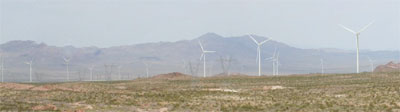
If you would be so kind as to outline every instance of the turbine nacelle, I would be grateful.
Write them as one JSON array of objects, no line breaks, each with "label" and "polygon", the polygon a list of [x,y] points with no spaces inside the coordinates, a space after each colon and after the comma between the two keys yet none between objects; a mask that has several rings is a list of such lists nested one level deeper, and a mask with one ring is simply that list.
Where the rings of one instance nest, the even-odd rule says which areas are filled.
[{"label": "turbine nacelle", "polygon": [[217,51],[208,51],[204,50],[204,48],[201,42],[200,41],[198,42],[201,48],[202,52],[200,59],[201,61],[202,59],[203,58],[205,54],[210,53],[214,53]]},{"label": "turbine nacelle", "polygon": [[32,61],[29,61],[25,62],[25,64],[30,65],[34,62]]},{"label": "turbine nacelle", "polygon": [[70,62],[70,58],[67,58],[65,57],[63,58],[65,63],[69,63]]},{"label": "turbine nacelle", "polygon": [[262,45],[271,40],[272,39],[268,39],[261,42],[258,42],[253,36],[249,35],[248,35],[253,41],[255,43],[260,47]]}]

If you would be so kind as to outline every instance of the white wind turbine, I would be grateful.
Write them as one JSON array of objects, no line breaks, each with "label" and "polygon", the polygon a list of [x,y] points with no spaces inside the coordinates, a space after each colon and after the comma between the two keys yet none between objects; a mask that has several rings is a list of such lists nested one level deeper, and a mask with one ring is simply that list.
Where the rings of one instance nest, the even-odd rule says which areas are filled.
[{"label": "white wind turbine", "polygon": [[148,79],[149,77],[149,70],[150,64],[144,62],[144,64],[146,68],[146,75]]},{"label": "white wind turbine", "polygon": [[357,62],[356,60],[357,66],[357,73],[358,73],[360,72],[359,67],[359,37],[360,33],[367,29],[370,25],[374,23],[374,21],[373,21],[367,25],[357,32],[351,29],[346,27],[346,26],[339,24],[339,26],[340,26],[346,30],[356,35],[356,42],[357,52],[356,50],[357,54]]},{"label": "white wind turbine", "polygon": [[279,57],[280,53],[278,52],[276,56],[276,75],[279,75],[279,66],[281,65],[279,61]]},{"label": "white wind turbine", "polygon": [[1,60],[0,59],[1,63],[1,74],[2,80],[1,81],[3,84],[4,80],[4,57],[2,56],[0,56]]},{"label": "white wind turbine", "polygon": [[265,59],[266,60],[270,60],[272,63],[272,70],[273,68],[272,72],[274,72],[271,74],[276,75],[276,60],[277,62],[276,53],[277,51],[276,47],[273,55],[273,56],[269,58]]},{"label": "white wind turbine", "polygon": [[94,66],[92,66],[88,68],[90,72],[90,80],[93,81],[93,72]]},{"label": "white wind turbine", "polygon": [[119,80],[122,80],[121,69],[123,66],[121,64],[119,67],[118,65],[118,70]]},{"label": "white wind turbine", "polygon": [[203,46],[199,40],[199,44],[201,48],[202,52],[200,59],[201,61],[203,57],[203,77],[206,77],[206,54],[209,53],[214,53],[217,51],[210,51],[204,50]]},{"label": "white wind turbine", "polygon": [[372,58],[368,57],[367,57],[369,61],[371,69],[371,73],[372,72],[374,71],[374,61],[370,59]]},{"label": "white wind turbine", "polygon": [[30,74],[29,72],[30,76],[30,82],[32,82],[32,68],[33,60],[32,59],[29,61],[24,63],[27,64],[30,66]]},{"label": "white wind turbine", "polygon": [[66,67],[67,73],[67,81],[71,81],[70,80],[69,68],[70,58],[63,57],[65,58],[63,58],[64,60],[64,64],[65,62],[67,69]]},{"label": "white wind turbine", "polygon": [[258,72],[258,76],[261,76],[261,46],[265,43],[271,40],[272,39],[268,39],[261,42],[259,42],[256,40],[255,40],[253,36],[249,35],[248,35],[257,45],[257,56],[256,61],[258,61],[258,69],[259,67]]},{"label": "white wind turbine", "polygon": [[324,74],[324,61],[321,57],[320,61],[321,67],[321,74]]},{"label": "white wind turbine", "polygon": [[183,64],[184,74],[187,74],[187,69],[186,65],[187,65],[185,60],[183,60]]}]

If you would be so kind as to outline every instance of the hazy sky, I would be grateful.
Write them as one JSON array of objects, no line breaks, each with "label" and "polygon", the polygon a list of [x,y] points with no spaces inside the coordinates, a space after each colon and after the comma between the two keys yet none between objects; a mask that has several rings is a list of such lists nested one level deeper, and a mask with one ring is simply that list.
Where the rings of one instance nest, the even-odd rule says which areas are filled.
[{"label": "hazy sky", "polygon": [[184,39],[192,39],[208,32],[214,32],[223,36],[238,36],[248,34],[254,34],[262,36],[271,36],[275,40],[283,42],[296,47],[305,48],[332,48],[355,49],[355,36],[337,25],[341,23],[353,29],[358,30],[371,21],[377,21],[371,27],[361,34],[360,43],[361,49],[384,50],[394,50],[400,48],[400,0],[394,0],[0,0],[1,18],[1,34],[2,42],[13,40],[33,40],[59,46],[71,44],[75,46],[96,46],[105,47],[121,45],[127,45],[147,42],[170,41],[176,41]]}]

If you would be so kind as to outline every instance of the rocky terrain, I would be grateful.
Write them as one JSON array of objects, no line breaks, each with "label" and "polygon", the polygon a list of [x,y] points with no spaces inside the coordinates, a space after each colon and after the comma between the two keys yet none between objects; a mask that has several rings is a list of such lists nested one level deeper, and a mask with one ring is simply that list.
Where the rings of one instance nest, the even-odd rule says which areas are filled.
[{"label": "rocky terrain", "polygon": [[374,71],[375,72],[399,72],[400,70],[400,63],[396,63],[392,61],[384,65],[380,65],[375,68]]}]

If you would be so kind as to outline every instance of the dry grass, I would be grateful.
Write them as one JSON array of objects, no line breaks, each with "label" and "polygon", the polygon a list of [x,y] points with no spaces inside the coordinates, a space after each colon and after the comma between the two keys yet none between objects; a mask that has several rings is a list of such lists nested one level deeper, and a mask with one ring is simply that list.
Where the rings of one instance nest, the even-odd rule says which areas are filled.
[{"label": "dry grass", "polygon": [[137,111],[217,111],[317,111],[400,111],[400,73],[391,73],[371,74],[365,73],[363,74],[311,75],[301,75],[270,77],[230,76],[203,78],[189,78],[186,76],[177,80],[171,79],[171,76],[181,76],[176,74],[164,76],[161,78],[140,79],[132,81],[102,82],[83,82],[63,83],[41,84],[27,84],[5,83],[0,84],[0,110],[19,111],[39,110],[56,111]]}]

